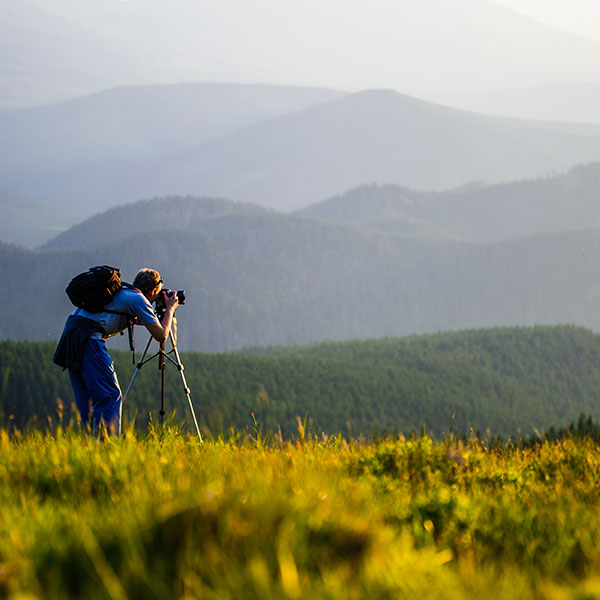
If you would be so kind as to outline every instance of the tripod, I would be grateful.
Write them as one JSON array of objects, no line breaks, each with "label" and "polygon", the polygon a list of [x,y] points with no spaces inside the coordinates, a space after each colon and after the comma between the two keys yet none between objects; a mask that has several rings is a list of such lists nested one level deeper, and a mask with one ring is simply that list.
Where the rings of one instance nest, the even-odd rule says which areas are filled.
[{"label": "tripod", "polygon": [[[160,344],[157,352],[153,355],[145,359],[153,338],[151,334],[150,338],[140,360],[137,364],[135,371],[123,399],[123,404],[128,396],[136,377],[143,365],[158,356],[159,362],[158,366],[161,372],[161,403],[160,416],[161,430],[163,426],[165,411],[165,373],[166,359],[178,368],[180,374],[192,417],[195,425],[196,432],[201,443],[203,442],[190,395],[190,390],[188,386],[183,372],[184,370],[176,344],[172,330],[168,332],[172,347],[170,351],[166,352],[164,342]],[[172,354],[175,358],[173,360]]]}]

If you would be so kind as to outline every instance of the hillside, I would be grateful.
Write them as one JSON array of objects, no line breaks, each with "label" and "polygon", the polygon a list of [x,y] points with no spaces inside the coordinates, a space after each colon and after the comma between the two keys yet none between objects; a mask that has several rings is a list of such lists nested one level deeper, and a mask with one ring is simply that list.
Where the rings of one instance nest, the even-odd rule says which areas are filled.
[{"label": "hillside", "polygon": [[260,121],[335,99],[345,94],[331,90],[304,87],[207,83],[185,83],[183,84],[122,86],[75,99],[43,106],[0,111],[0,129],[5,143],[0,150],[3,177],[12,177],[29,173],[47,173],[78,168],[83,165],[133,158],[138,159],[178,152]]},{"label": "hillside", "polygon": [[446,189],[477,180],[492,182],[538,177],[554,170],[561,172],[579,163],[600,159],[600,128],[574,134],[572,127],[488,118],[435,105],[388,91],[372,91],[354,94],[301,111],[264,121],[176,154],[147,160],[116,161],[85,165],[75,170],[62,169],[34,178],[7,178],[7,183],[58,207],[69,207],[87,216],[137,198],[170,195],[195,195],[224,197],[287,211],[304,207],[367,182],[393,183],[424,190]]},{"label": "hillside", "polygon": [[172,157],[100,168],[90,167],[77,173],[63,172],[49,183],[42,178],[32,185],[29,193],[42,195],[47,199],[60,195],[60,205],[80,203],[83,197],[88,210],[97,212],[108,197],[114,204],[145,196],[177,194],[214,195],[257,204],[285,211],[303,207],[366,182],[395,183],[419,189],[445,189],[476,180],[493,182],[539,176],[554,170],[563,171],[577,163],[600,159],[600,129],[586,135],[561,130],[559,126],[543,126],[487,118],[434,105],[392,92],[372,91],[352,95],[293,114],[276,118],[248,127]]},{"label": "hillside", "polygon": [[[297,417],[306,418],[311,432],[354,436],[426,430],[437,436],[450,432],[467,433],[471,427],[487,436],[532,435],[577,420],[580,414],[600,416],[599,336],[578,327],[498,328],[392,339],[354,341],[290,348],[258,349],[226,354],[182,353],[182,360],[196,413],[203,426],[214,435],[253,426],[252,412],[264,433],[281,431],[288,438],[297,434]],[[51,363],[54,344],[1,342],[0,359],[6,377],[0,407],[6,418],[12,414],[18,427],[35,414],[41,422],[54,414],[57,397],[62,398],[68,420],[72,394],[67,374]],[[140,429],[145,429],[148,411],[156,416],[160,400],[160,378],[153,361],[140,370],[125,406],[127,418],[137,416]],[[170,414],[176,408],[176,419],[190,424],[190,414],[176,368],[167,367],[166,405]],[[114,352],[121,385],[126,390],[134,370],[129,352]]]},{"label": "hillside", "polygon": [[144,233],[157,235],[157,232],[174,230],[182,232],[197,227],[204,220],[243,214],[266,214],[270,211],[256,205],[237,203],[224,199],[214,198],[173,197],[146,200],[110,209],[73,226],[66,231],[54,237],[41,247],[45,249],[83,249],[93,247],[102,247]]},{"label": "hillside", "polygon": [[50,238],[53,238],[64,229],[70,218],[67,214],[59,210],[37,204],[21,194],[15,192],[6,186],[0,185],[0,209],[2,217],[0,221],[0,240],[5,243],[28,247],[34,247],[38,246]]},{"label": "hillside", "polygon": [[[147,193],[127,195],[127,186],[135,183],[139,160],[178,154],[186,149],[260,121],[338,98],[344,94],[331,90],[303,87],[206,83],[187,83],[178,85],[126,86],[47,106],[0,111],[0,130],[4,142],[0,150],[0,182],[56,213],[55,219],[64,229],[93,214],[116,204],[157,195],[150,185],[143,188]],[[31,234],[41,241],[46,241],[52,236],[41,227]],[[21,218],[29,219],[25,207]],[[160,174],[167,164],[158,167]]]},{"label": "hillside", "polygon": [[[38,340],[57,339],[71,306],[63,290],[74,275],[94,264],[112,264],[121,267],[125,281],[131,281],[141,266],[153,266],[162,273],[167,287],[187,290],[188,303],[178,311],[181,349],[215,351],[245,347],[390,336],[488,326],[574,323],[592,328],[599,328],[600,230],[566,231],[486,243],[421,236],[391,234],[373,229],[271,212],[217,200],[185,199],[157,199],[110,211],[58,238],[55,249],[29,251],[9,245],[0,245],[0,276],[11,293],[1,296],[0,308],[11,317],[0,324],[0,338]],[[181,224],[185,214],[195,216]],[[162,218],[163,211],[175,219]]]},{"label": "hillside", "polygon": [[476,241],[494,241],[543,233],[600,228],[600,204],[597,199],[600,188],[600,162],[575,167],[567,173],[535,179],[492,185],[479,184],[442,192],[419,192],[395,185],[364,185],[299,211],[295,214],[324,220],[363,226],[396,233],[422,235],[434,238],[452,238]]}]

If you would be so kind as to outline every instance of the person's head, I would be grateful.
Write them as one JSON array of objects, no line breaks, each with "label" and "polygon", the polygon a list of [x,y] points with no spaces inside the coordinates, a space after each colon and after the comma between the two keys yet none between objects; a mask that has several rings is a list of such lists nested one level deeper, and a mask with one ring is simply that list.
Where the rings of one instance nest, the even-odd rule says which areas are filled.
[{"label": "person's head", "polygon": [[156,296],[162,290],[162,279],[156,270],[148,268],[141,268],[138,272],[133,282],[134,287],[141,291],[151,303],[155,300]]}]

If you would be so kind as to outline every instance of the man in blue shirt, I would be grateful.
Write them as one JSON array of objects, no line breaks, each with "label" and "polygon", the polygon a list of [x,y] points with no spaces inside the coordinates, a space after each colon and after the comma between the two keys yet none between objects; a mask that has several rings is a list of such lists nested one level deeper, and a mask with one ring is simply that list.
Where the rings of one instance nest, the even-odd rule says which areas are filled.
[{"label": "man in blue shirt", "polygon": [[[77,307],[67,321],[57,352],[63,351],[63,357],[68,368],[77,406],[84,424],[91,423],[95,431],[102,422],[106,427],[108,432],[119,436],[121,429],[122,396],[113,362],[106,348],[105,339],[123,331],[127,328],[129,314],[137,325],[144,325],[158,343],[164,343],[169,336],[175,310],[179,304],[177,294],[167,296],[162,291],[162,280],[158,272],[152,269],[144,268],[137,273],[132,288],[123,286],[105,308],[107,312],[90,313]],[[152,308],[152,304],[162,292],[165,311],[161,323]]]}]

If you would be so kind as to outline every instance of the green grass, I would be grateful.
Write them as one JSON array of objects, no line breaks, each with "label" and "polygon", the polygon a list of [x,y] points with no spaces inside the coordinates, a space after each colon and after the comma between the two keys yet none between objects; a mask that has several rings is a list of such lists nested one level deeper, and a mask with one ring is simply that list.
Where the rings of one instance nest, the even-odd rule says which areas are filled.
[{"label": "green grass", "polygon": [[130,430],[121,439],[98,442],[69,429],[45,433],[33,432],[16,437],[0,431],[0,598],[262,598],[545,598],[600,598],[600,447],[590,440],[565,439],[527,448],[507,447],[492,450],[479,440],[435,442],[429,438],[346,441],[340,437],[314,439],[300,432],[297,441],[267,443],[252,431],[226,439],[208,439],[204,444],[173,429],[140,437]]}]

